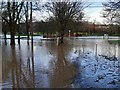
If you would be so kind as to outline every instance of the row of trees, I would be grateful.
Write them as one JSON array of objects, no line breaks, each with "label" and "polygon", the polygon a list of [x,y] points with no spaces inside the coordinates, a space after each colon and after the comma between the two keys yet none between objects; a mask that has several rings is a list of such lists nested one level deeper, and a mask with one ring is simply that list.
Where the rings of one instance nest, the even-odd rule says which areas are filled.
[{"label": "row of trees", "polygon": [[[2,2],[2,8],[3,12],[2,15],[2,19],[3,25],[4,25],[8,24],[6,25],[10,28],[9,29],[11,36],[11,45],[15,45],[15,38],[14,38],[16,31],[19,33],[19,29],[18,29],[17,24],[18,26],[22,18],[25,18],[26,28],[27,33],[28,37],[28,42],[29,40],[29,35],[32,19],[32,9],[33,11],[32,7],[36,5],[36,7],[39,7],[39,4],[35,4],[37,3],[35,1],[33,6],[31,1],[29,6],[29,2],[15,2],[15,0],[11,0],[13,1],[11,3],[10,0],[6,1],[8,2]],[[40,9],[45,9],[47,12],[52,13],[50,17],[51,20],[53,20],[58,23],[59,33],[59,35],[61,39],[60,38],[60,43],[63,43],[63,39],[64,33],[66,29],[66,28],[70,21],[75,20],[73,21],[79,20],[77,21],[82,20],[84,14],[83,13],[83,9],[85,8],[83,3],[82,0],[78,2],[70,2],[70,0],[66,0],[68,1],[52,2],[48,2]],[[18,43],[20,43],[20,35],[19,38]],[[29,14],[30,9],[31,11]],[[30,20],[29,18],[30,15]],[[31,10],[30,8],[31,6]],[[18,30],[16,30],[17,28]]]},{"label": "row of trees", "polygon": [[[18,42],[20,45],[20,30],[19,26],[21,22],[21,19],[23,22],[23,18],[26,26],[26,31],[28,36],[27,40],[29,44],[29,32],[33,33],[32,24],[32,17],[33,19],[32,12],[35,10],[46,10],[49,14],[50,15],[48,20],[50,21],[46,24],[52,25],[57,23],[57,26],[51,29],[56,29],[60,37],[60,43],[63,43],[63,38],[64,34],[70,27],[71,23],[77,25],[76,21],[77,22],[79,22],[78,24],[82,26],[84,25],[80,22],[82,22],[82,18],[84,17],[84,9],[90,5],[85,5],[82,0],[78,1],[72,2],[69,0],[65,1],[53,2],[49,2],[45,3],[42,7],[40,6],[41,4],[37,2],[24,2],[20,1],[20,2],[13,0],[9,0],[6,2],[2,2],[1,6],[2,10],[2,19],[3,27],[4,25],[8,27],[10,32],[11,38],[11,45],[15,45],[15,39],[14,37],[16,32],[18,32],[19,37],[18,38]],[[104,11],[103,16],[109,20],[112,24],[115,23],[119,24],[120,26],[120,2],[119,0],[115,0],[117,1],[105,3],[103,4],[104,8]],[[6,34],[6,30],[7,29],[3,28],[3,32]],[[75,26],[74,29],[76,28]],[[78,30],[78,27],[77,28]]]},{"label": "row of trees", "polygon": [[15,33],[18,32],[18,42],[20,45],[20,30],[19,26],[21,22],[21,20],[23,20],[24,18],[26,25],[26,29],[28,37],[28,42],[29,40],[29,33],[30,29],[32,26],[32,6],[33,8],[32,2],[18,2],[14,0],[12,1],[8,0],[7,2],[2,2],[1,6],[2,10],[2,24],[4,28],[2,28],[3,33],[5,34],[5,39],[6,37],[6,32],[9,31],[11,36],[11,43],[9,44],[14,45],[15,45]]},{"label": "row of trees", "polygon": [[[36,33],[41,32],[41,34],[50,33],[55,33],[53,34],[60,32],[61,30],[60,31],[60,26],[58,22],[54,21],[41,21],[37,22],[33,22],[32,31],[34,31]],[[85,22],[82,22],[73,21],[69,22],[69,23],[66,27],[64,31],[64,34],[67,34],[69,31],[70,29],[71,33],[74,32],[72,33],[77,32],[87,32],[88,27],[89,28],[87,24],[89,23]],[[27,33],[25,27],[25,23],[24,23],[20,24],[21,33],[20,31],[20,33],[26,34]]]},{"label": "row of trees", "polygon": [[4,10],[2,14],[2,22],[7,23],[10,30],[11,38],[11,45],[15,45],[15,37],[14,39],[15,34],[16,26],[20,18],[19,19],[20,15],[21,12],[22,8],[22,7],[24,3],[22,2],[19,3],[14,1],[14,2],[11,3],[10,1],[6,2],[8,3],[2,2],[2,10],[4,7]]}]

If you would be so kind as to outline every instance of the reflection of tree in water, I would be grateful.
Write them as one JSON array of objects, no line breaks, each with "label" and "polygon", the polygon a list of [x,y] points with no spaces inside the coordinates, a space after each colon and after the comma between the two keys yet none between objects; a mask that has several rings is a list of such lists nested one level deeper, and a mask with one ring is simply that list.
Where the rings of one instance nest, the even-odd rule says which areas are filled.
[{"label": "reflection of tree in water", "polygon": [[[31,57],[32,58],[28,57],[26,66],[24,63],[23,63],[21,54],[22,52],[21,53],[21,48],[18,49],[17,47],[17,49],[19,52],[17,55],[16,52],[17,54],[16,49],[13,45],[11,48],[11,51],[8,53],[11,53],[10,63],[5,63],[7,64],[6,67],[8,68],[3,68],[4,71],[12,71],[10,72],[4,73],[3,71],[4,79],[5,77],[8,78],[5,80],[3,81],[6,82],[6,81],[7,80],[7,81],[10,85],[10,82],[8,81],[9,79],[12,80],[12,88],[23,88],[30,87],[30,88],[34,87],[34,58],[33,54],[34,56],[33,50],[31,50],[32,52]],[[11,68],[9,65],[11,62]],[[3,82],[3,86],[4,88],[4,84]],[[10,68],[9,69],[9,70],[6,69]],[[29,50],[30,52],[30,47]],[[26,67],[27,69],[24,68]],[[11,75],[10,77],[8,76]],[[5,62],[7,62],[6,60]],[[31,68],[30,66],[31,64]]]},{"label": "reflection of tree in water", "polygon": [[66,61],[65,54],[65,50],[66,50],[64,46],[63,45],[59,45],[61,46],[58,46],[58,59],[55,64],[55,68],[53,72],[53,74],[50,80],[50,85],[52,86],[49,86],[54,88],[61,87],[67,87],[69,84],[70,86],[71,80],[74,76],[76,71],[76,69],[67,59]]},{"label": "reflection of tree in water", "polygon": [[47,44],[47,41],[45,45],[49,54],[52,55],[56,56],[56,54],[57,50],[56,52],[57,48],[56,42],[53,41],[49,42]]},{"label": "reflection of tree in water", "polygon": [[[6,83],[4,82],[8,79],[10,71],[12,66],[11,65],[11,60],[9,60],[11,57],[11,53],[8,52],[11,52],[11,49],[5,45],[2,45],[2,83]],[[6,55],[7,55],[7,56],[6,57]],[[3,71],[4,71],[4,72],[3,73]]]},{"label": "reflection of tree in water", "polygon": [[[55,59],[56,58],[58,51],[58,47],[56,41],[53,41],[45,43],[45,47],[47,48],[48,54],[52,55],[52,57],[53,55]],[[72,50],[73,49],[73,45],[69,44],[69,42],[65,40],[63,41],[65,41],[63,46],[65,50],[64,56],[70,55],[69,54]]]}]

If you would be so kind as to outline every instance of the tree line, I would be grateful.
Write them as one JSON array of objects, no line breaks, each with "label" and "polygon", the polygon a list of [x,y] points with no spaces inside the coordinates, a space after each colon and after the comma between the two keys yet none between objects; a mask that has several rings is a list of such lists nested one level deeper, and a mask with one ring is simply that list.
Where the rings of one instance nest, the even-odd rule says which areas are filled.
[{"label": "tree line", "polygon": [[[58,32],[60,39],[60,43],[63,43],[63,38],[65,33],[69,31],[68,30],[74,31],[85,30],[87,31],[87,26],[85,22],[83,24],[84,10],[86,8],[90,6],[88,5],[86,5],[82,0],[80,1],[75,1],[73,2],[69,0],[65,1],[53,2],[47,2],[43,5],[41,5],[41,2],[34,2],[20,1],[12,0],[7,0],[7,2],[1,2],[2,13],[2,17],[3,33],[6,34],[7,30],[9,31],[11,36],[11,40],[10,44],[13,45],[15,45],[15,34],[18,33],[18,42],[20,45],[20,33],[22,29],[23,28],[26,30],[27,36],[27,41],[29,45],[30,36],[29,35],[31,34],[33,37],[33,31],[34,33],[35,28],[39,28],[37,30],[39,31],[39,29],[41,29],[40,31],[43,32]],[[120,25],[120,6],[120,2],[119,0],[115,0],[117,1],[111,2],[103,3],[104,10],[103,15],[109,22],[112,22],[109,24],[113,24],[115,23],[119,25]],[[50,14],[48,20],[39,22],[38,26],[37,27],[34,27],[33,20],[33,12],[37,10],[39,11],[44,10]],[[21,28],[22,25],[24,25],[24,27]],[[23,24],[21,23],[24,22]],[[32,36],[32,40],[33,38]]]}]

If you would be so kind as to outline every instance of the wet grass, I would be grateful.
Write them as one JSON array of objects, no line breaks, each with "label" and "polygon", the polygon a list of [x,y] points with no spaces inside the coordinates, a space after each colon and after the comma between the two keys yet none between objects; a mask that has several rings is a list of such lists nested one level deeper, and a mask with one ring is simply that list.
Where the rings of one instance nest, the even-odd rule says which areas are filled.
[{"label": "wet grass", "polygon": [[[33,36],[41,36],[41,34],[33,34]],[[27,36],[27,34],[20,34],[20,36]],[[32,36],[30,33],[29,36]],[[15,35],[18,36],[18,34]]]},{"label": "wet grass", "polygon": [[109,40],[109,43],[114,44],[120,44],[120,40]]}]

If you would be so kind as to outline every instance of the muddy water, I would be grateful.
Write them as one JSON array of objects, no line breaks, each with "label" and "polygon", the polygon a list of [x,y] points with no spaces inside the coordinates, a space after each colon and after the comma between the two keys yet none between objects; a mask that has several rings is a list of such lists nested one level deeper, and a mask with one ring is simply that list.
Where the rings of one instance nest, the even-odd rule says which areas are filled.
[{"label": "muddy water", "polygon": [[[67,87],[71,87],[71,83],[77,72],[77,68],[72,62],[71,64],[72,59],[72,55],[73,56],[79,53],[83,53],[87,51],[90,51],[96,54],[114,55],[119,58],[118,50],[119,51],[120,50],[120,46],[118,45],[109,44],[108,41],[100,39],[99,40],[87,39],[77,39],[65,40],[65,44],[58,47],[56,43],[56,41],[47,41],[45,40],[43,41],[36,39],[33,44],[33,48],[32,49],[31,44],[29,45],[27,45],[26,40],[21,40],[21,46],[17,45],[17,43],[15,47],[11,47],[8,43],[8,45],[4,45],[4,43],[3,42],[2,49],[2,78],[3,88],[9,87],[10,88],[29,88],[27,87],[34,88],[32,87],[41,88],[53,88],[60,87],[62,88]],[[96,46],[97,44],[97,48],[96,50]],[[8,42],[9,43],[9,39]]]},{"label": "muddy water", "polygon": [[2,47],[3,59],[2,65],[3,64],[3,77],[2,83],[3,81],[3,87],[19,87],[24,88],[33,87],[37,87],[41,88],[46,87],[54,87],[52,88],[59,87],[67,87],[70,85],[73,78],[76,72],[76,69],[73,64],[69,62],[69,59],[65,57],[68,53],[70,49],[68,48],[71,48],[66,45],[57,47],[56,42],[43,41],[41,45],[41,42],[37,41],[34,42],[33,51],[30,44],[29,47],[23,40],[23,42],[21,45],[21,46],[16,45],[15,47],[12,47],[8,45],[7,46],[3,45]]}]

